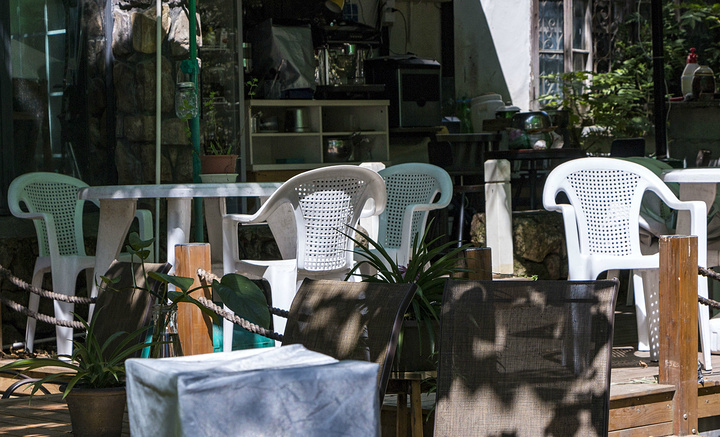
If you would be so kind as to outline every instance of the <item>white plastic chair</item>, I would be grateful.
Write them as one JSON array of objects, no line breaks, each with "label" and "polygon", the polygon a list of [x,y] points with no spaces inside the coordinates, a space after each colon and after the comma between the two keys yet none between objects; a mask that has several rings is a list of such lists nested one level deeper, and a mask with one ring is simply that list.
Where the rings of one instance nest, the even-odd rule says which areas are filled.
[{"label": "white plastic chair", "polygon": [[[307,171],[288,180],[253,215],[229,214],[223,217],[223,269],[225,274],[237,272],[246,275],[263,277],[270,282],[273,306],[288,309],[303,278],[342,280],[351,268],[353,261],[352,242],[344,235],[352,232],[347,226],[355,227],[361,215],[382,213],[386,202],[385,185],[381,176],[372,170],[356,166],[338,165]],[[266,221],[275,213],[282,215],[281,219],[287,220],[283,226],[275,226],[273,230],[275,239],[286,249],[281,252],[283,260],[241,260],[239,256],[238,235],[238,224],[258,224]],[[225,321],[223,325],[223,343],[225,351],[229,351],[232,344],[232,322]],[[285,320],[275,316],[274,323],[275,330],[280,333],[284,332]],[[369,199],[374,199],[374,209],[363,212],[363,207]],[[288,208],[293,212],[288,216],[283,214],[283,208]],[[292,245],[288,240],[288,236],[293,236]],[[282,230],[284,235],[279,235],[278,230]]]},{"label": "white plastic chair", "polygon": [[[51,272],[53,291],[67,295],[75,295],[76,280],[79,273],[85,270],[88,285],[92,283],[95,258],[85,253],[82,219],[84,201],[78,199],[77,193],[78,189],[89,186],[82,181],[72,177],[55,173],[35,172],[22,175],[13,180],[8,190],[8,204],[11,212],[15,217],[33,219],[39,248],[31,282],[33,286],[41,287],[44,274]],[[72,350],[72,328],[56,326],[58,354],[70,354]],[[138,210],[136,216],[139,221],[139,234],[142,239],[152,239],[152,214],[146,210]],[[54,301],[55,317],[62,320],[73,320],[73,304]],[[25,340],[27,349],[32,352],[34,345],[36,319],[28,317]],[[37,311],[39,304],[39,295],[30,294],[28,308],[32,311]]]},{"label": "white plastic chair", "polygon": [[[372,199],[367,202],[358,224],[360,228],[364,229],[364,232],[373,239],[376,240],[378,235],[379,219],[377,215],[373,215],[367,216],[374,208],[373,200]],[[378,172],[386,167],[384,163],[380,162],[363,162],[358,166],[370,169],[376,172]]]},{"label": "white plastic chair", "polygon": [[[659,265],[659,254],[643,255],[640,248],[639,229],[641,222],[640,209],[644,194],[648,191],[653,192],[671,209],[689,211],[691,216],[691,235],[698,236],[698,262],[700,266],[706,267],[706,219],[704,202],[680,201],[664,183],[650,170],[638,164],[619,159],[607,158],[580,158],[559,165],[548,176],[544,187],[543,198],[544,208],[563,213],[570,280],[595,280],[603,272],[614,269],[657,269]],[[658,284],[643,284],[643,275],[638,270],[634,270],[633,280],[638,331],[639,350],[650,350],[652,360],[657,360],[659,341]],[[699,323],[705,370],[711,370],[708,307],[699,304]],[[699,279],[698,294],[707,298],[707,281]],[[567,195],[570,204],[558,204],[556,200],[561,191]]]},{"label": "white plastic chair", "polygon": [[387,194],[387,203],[385,209],[379,216],[379,228],[377,241],[399,265],[407,265],[409,260],[414,241],[422,237],[424,233],[429,211],[444,208],[450,203],[453,193],[453,184],[452,179],[444,169],[434,165],[422,163],[406,163],[392,166],[378,171],[385,181]]}]

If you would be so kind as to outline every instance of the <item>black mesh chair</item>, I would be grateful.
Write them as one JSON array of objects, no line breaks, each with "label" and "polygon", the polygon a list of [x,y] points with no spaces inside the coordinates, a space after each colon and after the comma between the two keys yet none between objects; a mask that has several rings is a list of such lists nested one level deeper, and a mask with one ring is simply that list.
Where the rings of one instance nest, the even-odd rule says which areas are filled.
[{"label": "black mesh chair", "polygon": [[435,436],[535,436],[548,435],[579,436],[608,435],[610,363],[617,281],[448,281],[443,296],[435,426]]},{"label": "black mesh chair", "polygon": [[[142,327],[152,325],[152,307],[156,299],[149,289],[157,293],[163,284],[152,279],[146,283],[142,265],[138,262],[122,262],[114,261],[104,276],[111,280],[117,281],[99,293],[96,303],[96,308],[102,308],[102,314],[100,314],[94,330],[95,336],[99,343],[103,344],[113,334],[120,331],[131,333]],[[145,273],[155,272],[160,273],[168,273],[173,266],[168,263],[144,263],[144,269]],[[112,351],[123,339],[118,338],[111,343],[107,350]],[[132,356],[140,356],[140,351]],[[145,339],[139,337],[140,342]]]},{"label": "black mesh chair", "polygon": [[416,284],[397,284],[362,282],[353,282],[305,279],[298,291],[290,308],[282,345],[301,344],[310,350],[326,354],[340,360],[359,360],[379,363],[378,385],[379,397],[382,402],[392,366],[403,317],[415,292]]}]

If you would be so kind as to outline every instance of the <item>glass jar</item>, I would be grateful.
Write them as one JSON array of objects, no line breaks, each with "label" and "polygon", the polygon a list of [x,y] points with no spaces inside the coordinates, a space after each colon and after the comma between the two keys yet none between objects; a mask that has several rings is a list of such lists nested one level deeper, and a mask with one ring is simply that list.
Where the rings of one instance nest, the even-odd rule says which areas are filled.
[{"label": "glass jar", "polygon": [[198,116],[199,109],[198,102],[198,98],[194,83],[192,82],[178,82],[176,85],[175,100],[175,108],[176,116],[181,119],[192,119]]},{"label": "glass jar", "polygon": [[152,339],[154,343],[160,343],[151,345],[149,355],[150,358],[159,358],[179,356],[183,356],[177,325],[177,305],[155,304],[152,308],[153,332]]}]

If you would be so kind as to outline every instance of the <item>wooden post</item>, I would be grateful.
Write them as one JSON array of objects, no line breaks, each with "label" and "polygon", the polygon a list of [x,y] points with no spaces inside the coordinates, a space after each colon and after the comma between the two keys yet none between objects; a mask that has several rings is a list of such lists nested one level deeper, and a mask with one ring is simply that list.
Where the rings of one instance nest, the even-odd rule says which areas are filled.
[{"label": "wooden post", "polygon": [[659,384],[674,384],[676,389],[673,402],[673,421],[674,435],[681,436],[697,434],[698,424],[698,382],[697,378],[698,352],[698,304],[697,297],[698,265],[697,236],[661,236],[659,244],[660,252],[659,269],[660,273],[659,294],[660,327]]},{"label": "wooden post", "polygon": [[463,256],[457,262],[455,267],[466,270],[464,271],[451,273],[450,277],[456,279],[485,280],[492,280],[492,252],[490,247],[470,247],[463,252]]},{"label": "wooden post", "polygon": [[469,270],[468,275],[468,279],[473,280],[492,280],[492,250],[488,247],[475,247],[465,250],[467,270]]},{"label": "wooden post", "polygon": [[[212,319],[193,304],[189,303],[179,303],[178,308],[178,331],[181,344],[184,355],[193,355],[213,352],[212,329]],[[180,244],[175,246],[175,275],[192,278],[196,281],[191,288],[195,288],[201,286],[197,273],[197,268],[211,271],[211,256],[210,245],[206,243],[190,243],[188,244]],[[202,296],[211,300],[211,289],[199,289],[189,294],[194,297]]]}]

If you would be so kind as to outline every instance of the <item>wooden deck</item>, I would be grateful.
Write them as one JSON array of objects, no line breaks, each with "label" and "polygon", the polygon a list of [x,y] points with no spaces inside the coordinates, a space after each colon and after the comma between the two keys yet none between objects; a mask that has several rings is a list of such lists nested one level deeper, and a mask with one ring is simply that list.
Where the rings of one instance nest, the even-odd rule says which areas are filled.
[{"label": "wooden deck", "polygon": [[[619,304],[616,314],[610,408],[610,436],[623,437],[658,435],[673,435],[672,416],[673,397],[675,392],[674,386],[657,384],[658,363],[649,361],[649,354],[634,351],[637,339],[633,309]],[[0,435],[21,436],[53,436],[70,434],[70,420],[66,405],[58,394],[35,396],[31,401],[26,397],[4,400],[0,400]],[[720,355],[713,356],[713,371],[704,375],[705,385],[698,385],[699,401],[700,433],[714,429],[720,429]],[[382,416],[383,426],[383,437],[395,435],[395,421],[394,406],[385,405]],[[433,397],[423,396],[423,410],[427,413],[432,405]],[[432,435],[432,420],[424,426],[426,435]],[[125,416],[124,435],[129,435],[129,425]]]},{"label": "wooden deck", "polygon": [[[72,435],[71,429],[70,418],[66,403],[61,398],[61,394],[35,396],[31,400],[26,397],[1,400],[0,435],[13,436],[53,436]],[[122,436],[130,436],[130,430],[126,411]]]}]

